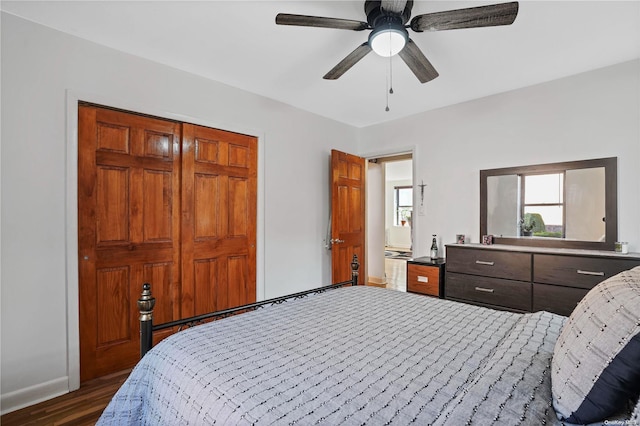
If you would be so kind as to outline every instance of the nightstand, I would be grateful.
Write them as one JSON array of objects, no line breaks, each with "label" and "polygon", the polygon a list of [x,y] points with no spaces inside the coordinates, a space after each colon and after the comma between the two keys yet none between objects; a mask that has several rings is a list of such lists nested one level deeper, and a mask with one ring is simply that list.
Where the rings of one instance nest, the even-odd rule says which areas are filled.
[{"label": "nightstand", "polygon": [[444,286],[445,264],[445,259],[441,258],[433,259],[429,257],[419,257],[407,261],[407,291],[441,298],[444,298]]}]

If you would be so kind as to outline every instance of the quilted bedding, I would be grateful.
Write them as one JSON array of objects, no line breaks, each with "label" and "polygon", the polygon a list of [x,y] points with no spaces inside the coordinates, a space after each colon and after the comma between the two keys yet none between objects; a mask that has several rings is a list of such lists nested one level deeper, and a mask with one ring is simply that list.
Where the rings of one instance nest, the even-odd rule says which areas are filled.
[{"label": "quilted bedding", "polygon": [[150,351],[138,364],[104,412],[97,424],[180,425],[227,424],[232,425],[292,425],[475,424],[558,424],[551,402],[550,363],[556,339],[566,318],[546,312],[517,314],[384,289],[360,286],[333,290],[191,328],[167,338]]}]

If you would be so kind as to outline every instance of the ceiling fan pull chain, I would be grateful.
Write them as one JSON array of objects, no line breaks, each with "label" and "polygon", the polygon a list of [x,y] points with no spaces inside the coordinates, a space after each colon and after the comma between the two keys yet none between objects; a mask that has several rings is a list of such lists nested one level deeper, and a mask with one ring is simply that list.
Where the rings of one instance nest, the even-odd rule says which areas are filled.
[{"label": "ceiling fan pull chain", "polygon": [[390,84],[389,83],[390,79],[389,70],[387,67],[386,74],[386,85],[385,89],[386,103],[385,111],[387,112],[390,110],[389,107],[389,94],[392,89],[389,88]]},{"label": "ceiling fan pull chain", "polygon": [[[389,66],[387,70],[387,75],[386,106],[385,110],[387,113],[390,109],[389,108],[389,94],[393,94],[392,79],[392,56],[390,51],[389,60]],[[391,52],[391,35],[389,35],[390,39],[389,47]]]},{"label": "ceiling fan pull chain", "polygon": [[393,92],[392,71],[392,56],[389,56],[389,76],[390,85],[389,94],[393,94],[395,92]]},{"label": "ceiling fan pull chain", "polygon": [[[389,105],[389,91],[387,90],[385,91],[386,97],[386,104],[385,111],[388,112],[390,110]],[[387,80],[387,88],[388,86],[388,78]]]}]

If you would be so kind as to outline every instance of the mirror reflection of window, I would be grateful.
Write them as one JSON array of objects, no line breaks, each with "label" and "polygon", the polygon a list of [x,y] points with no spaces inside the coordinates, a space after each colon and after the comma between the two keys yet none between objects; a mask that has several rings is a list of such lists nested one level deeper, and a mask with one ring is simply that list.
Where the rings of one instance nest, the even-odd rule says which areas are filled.
[{"label": "mirror reflection of window", "polygon": [[564,238],[565,223],[564,186],[564,173],[551,173],[547,174],[522,175],[522,188],[523,200],[521,212],[521,235],[527,236]]},{"label": "mirror reflection of window", "polygon": [[517,236],[519,227],[517,220],[521,217],[518,209],[520,196],[519,186],[519,177],[516,175],[501,175],[487,177],[487,226],[489,234],[497,236]]},{"label": "mirror reflection of window", "polygon": [[605,171],[604,167],[569,170],[566,171],[566,239],[578,239],[590,241],[605,241],[606,226],[605,219]]}]

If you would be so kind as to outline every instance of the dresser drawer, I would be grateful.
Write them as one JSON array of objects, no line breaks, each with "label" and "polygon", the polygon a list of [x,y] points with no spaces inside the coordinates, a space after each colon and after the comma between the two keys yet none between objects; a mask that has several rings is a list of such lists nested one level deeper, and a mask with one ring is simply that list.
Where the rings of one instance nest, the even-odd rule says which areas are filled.
[{"label": "dresser drawer", "polygon": [[447,246],[447,260],[446,267],[447,271],[515,280],[526,281],[531,281],[531,253],[524,253],[501,251],[496,251],[489,249],[470,249]]},{"label": "dresser drawer", "polygon": [[447,272],[445,292],[447,298],[461,299],[490,305],[499,306],[522,311],[531,311],[531,283],[518,281],[466,275],[457,273]]},{"label": "dresser drawer", "polygon": [[583,257],[577,256],[561,256],[534,254],[533,269],[533,281],[538,283],[555,284],[563,286],[586,289],[590,289],[602,281],[625,270],[630,269],[639,264],[638,260],[606,258]]},{"label": "dresser drawer", "polygon": [[407,268],[407,290],[410,292],[414,292],[427,295],[439,296],[440,268],[437,266],[426,266],[408,263]]},{"label": "dresser drawer", "polygon": [[535,283],[533,285],[533,311],[546,311],[566,316],[569,316],[580,301],[589,291],[585,289]]}]

